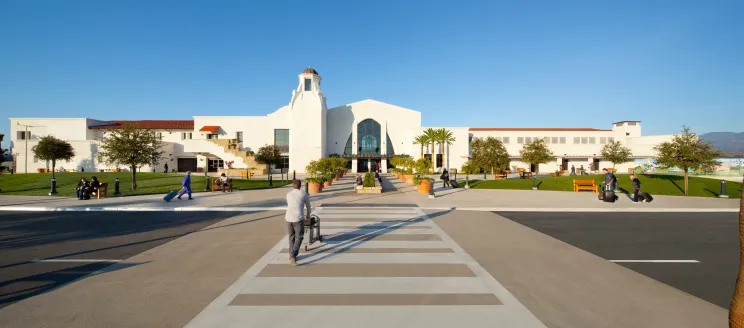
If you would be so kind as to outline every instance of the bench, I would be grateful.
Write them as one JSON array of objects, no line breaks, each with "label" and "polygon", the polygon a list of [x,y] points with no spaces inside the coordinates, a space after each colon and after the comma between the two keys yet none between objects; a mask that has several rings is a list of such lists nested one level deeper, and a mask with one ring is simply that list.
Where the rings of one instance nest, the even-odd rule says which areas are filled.
[{"label": "bench", "polygon": [[[222,186],[219,179],[216,179],[212,181],[211,186],[211,191],[213,192],[219,190],[221,191],[222,190]],[[232,184],[232,179],[228,179],[226,183],[228,184],[227,192],[232,192],[232,188],[233,182]]]},{"label": "bench", "polygon": [[574,192],[577,192],[582,190],[591,191],[595,193],[598,193],[598,187],[597,183],[593,180],[573,180],[573,186]]},{"label": "bench", "polygon": [[107,198],[107,194],[108,184],[107,182],[105,183],[101,183],[97,191],[95,191],[91,192],[91,195],[96,195],[97,199],[100,199],[103,194],[104,199],[105,198]]},{"label": "bench", "polygon": [[533,172],[524,172],[524,171],[520,173],[520,178],[523,179],[532,178],[533,174]]},{"label": "bench", "polygon": [[248,178],[248,179],[252,178],[255,174],[254,172],[250,171],[241,171],[241,178],[244,179]]},{"label": "bench", "polygon": [[525,169],[523,168],[517,168],[517,173],[521,173],[525,172]]},{"label": "bench", "polygon": [[563,176],[565,173],[565,171],[558,171],[551,173],[551,176],[554,177],[559,176]]},{"label": "bench", "polygon": [[628,168],[628,173],[632,174],[633,172],[634,174],[635,169],[636,168]]},{"label": "bench", "polygon": [[494,174],[493,175],[494,179],[507,179],[507,173],[496,173]]}]

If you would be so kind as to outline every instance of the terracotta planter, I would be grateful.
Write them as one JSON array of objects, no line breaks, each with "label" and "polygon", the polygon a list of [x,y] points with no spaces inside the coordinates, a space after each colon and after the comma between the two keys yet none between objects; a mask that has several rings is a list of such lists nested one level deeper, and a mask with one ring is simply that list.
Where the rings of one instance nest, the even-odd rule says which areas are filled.
[{"label": "terracotta planter", "polygon": [[310,194],[314,194],[319,193],[322,191],[321,184],[322,183],[314,182],[308,182],[308,191]]},{"label": "terracotta planter", "polygon": [[415,175],[404,175],[406,184],[410,186],[414,186],[415,185],[414,181]]},{"label": "terracotta planter", "polygon": [[406,175],[404,174],[400,174],[399,177],[400,180],[404,182],[405,182],[406,178]]},{"label": "terracotta planter", "polygon": [[422,194],[429,194],[429,190],[431,186],[431,181],[427,180],[421,180],[417,188],[418,192]]},{"label": "terracotta planter", "polygon": [[324,183],[324,187],[328,187],[332,185],[332,181],[328,180],[330,181],[325,181]]}]

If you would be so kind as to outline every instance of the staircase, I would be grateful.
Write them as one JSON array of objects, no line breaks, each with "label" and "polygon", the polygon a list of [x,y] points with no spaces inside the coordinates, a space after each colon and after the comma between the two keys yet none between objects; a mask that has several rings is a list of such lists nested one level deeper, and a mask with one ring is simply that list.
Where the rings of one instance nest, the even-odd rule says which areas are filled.
[{"label": "staircase", "polygon": [[[257,162],[254,156],[248,154],[244,151],[239,150],[230,148],[231,140],[227,139],[206,139],[210,142],[216,145],[221,147],[224,153],[228,154],[236,158],[241,160],[247,169],[251,169],[256,174],[268,174],[267,165],[263,164]],[[218,156],[220,154],[214,154]]]}]

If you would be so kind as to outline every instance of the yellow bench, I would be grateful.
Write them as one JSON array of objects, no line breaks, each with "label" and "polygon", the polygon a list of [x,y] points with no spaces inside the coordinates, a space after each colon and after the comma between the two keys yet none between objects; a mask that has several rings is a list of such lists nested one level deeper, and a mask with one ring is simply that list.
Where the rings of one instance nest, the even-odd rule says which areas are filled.
[{"label": "yellow bench", "polygon": [[249,179],[253,177],[255,175],[254,172],[250,171],[241,171],[241,178],[244,179],[248,178]]},{"label": "yellow bench", "polygon": [[577,192],[583,190],[592,191],[595,193],[599,192],[598,191],[598,186],[594,180],[573,180],[573,186],[574,192]]}]

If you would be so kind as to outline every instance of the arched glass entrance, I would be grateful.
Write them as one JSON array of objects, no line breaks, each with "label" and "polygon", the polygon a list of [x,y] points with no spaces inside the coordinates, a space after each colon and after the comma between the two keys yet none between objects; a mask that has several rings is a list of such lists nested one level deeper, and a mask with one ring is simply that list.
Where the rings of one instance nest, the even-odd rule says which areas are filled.
[{"label": "arched glass entrance", "polygon": [[357,172],[366,172],[378,166],[381,160],[381,125],[373,119],[367,119],[360,122],[357,126]]}]

